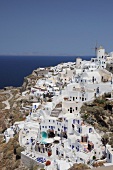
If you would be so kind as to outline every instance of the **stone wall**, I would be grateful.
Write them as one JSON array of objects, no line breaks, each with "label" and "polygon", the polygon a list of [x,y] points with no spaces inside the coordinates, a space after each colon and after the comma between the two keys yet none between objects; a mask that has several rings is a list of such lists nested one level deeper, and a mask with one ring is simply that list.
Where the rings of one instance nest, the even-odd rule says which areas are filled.
[{"label": "stone wall", "polygon": [[45,166],[40,163],[36,161],[32,158],[31,158],[24,154],[26,153],[22,152],[21,153],[21,159],[22,163],[30,169],[37,165],[41,166],[39,167],[41,168],[45,168],[43,167]]}]

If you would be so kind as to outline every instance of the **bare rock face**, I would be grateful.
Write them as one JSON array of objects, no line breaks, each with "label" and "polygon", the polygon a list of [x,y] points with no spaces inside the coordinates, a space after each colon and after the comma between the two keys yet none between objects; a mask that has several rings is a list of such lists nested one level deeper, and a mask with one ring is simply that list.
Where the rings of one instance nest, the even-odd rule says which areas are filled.
[{"label": "bare rock face", "polygon": [[22,92],[25,91],[28,84],[28,80],[26,76],[24,79],[24,81],[20,91]]},{"label": "bare rock face", "polygon": [[20,91],[22,92],[26,90],[30,90],[32,86],[34,86],[37,80],[37,76],[38,77],[36,73],[35,72],[34,70],[32,73],[33,74],[31,74],[26,77],[24,77],[23,85],[22,86]]},{"label": "bare rock face", "polygon": [[22,87],[20,87],[20,92],[27,91],[25,90],[30,90],[31,88],[32,87],[36,84],[37,80],[43,77],[44,77],[44,75],[48,73],[50,69],[49,67],[43,69],[39,68],[35,70],[33,70],[33,72],[29,75],[25,77],[24,78],[24,79]]}]

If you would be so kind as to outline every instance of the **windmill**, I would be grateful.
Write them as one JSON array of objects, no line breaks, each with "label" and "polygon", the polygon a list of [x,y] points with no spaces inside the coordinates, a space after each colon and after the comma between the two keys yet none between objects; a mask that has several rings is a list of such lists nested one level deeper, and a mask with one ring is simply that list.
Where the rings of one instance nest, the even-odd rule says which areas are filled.
[{"label": "windmill", "polygon": [[95,57],[97,55],[97,51],[98,47],[97,41],[96,40],[96,44],[94,48],[91,48],[95,50]]}]

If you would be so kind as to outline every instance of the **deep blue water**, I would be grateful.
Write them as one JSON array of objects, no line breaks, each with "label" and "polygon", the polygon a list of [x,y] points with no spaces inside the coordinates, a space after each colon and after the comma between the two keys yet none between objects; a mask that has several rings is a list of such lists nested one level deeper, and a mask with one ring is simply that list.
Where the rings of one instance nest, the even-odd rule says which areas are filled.
[{"label": "deep blue water", "polygon": [[[43,67],[54,66],[62,62],[70,62],[68,61],[74,62],[76,58],[75,56],[0,56],[0,89],[1,89],[7,86],[11,86],[18,87],[22,85],[25,76],[26,76],[32,73],[33,70],[39,68],[39,67]],[[88,56],[89,57],[84,56],[83,59],[89,60],[92,57]]]}]

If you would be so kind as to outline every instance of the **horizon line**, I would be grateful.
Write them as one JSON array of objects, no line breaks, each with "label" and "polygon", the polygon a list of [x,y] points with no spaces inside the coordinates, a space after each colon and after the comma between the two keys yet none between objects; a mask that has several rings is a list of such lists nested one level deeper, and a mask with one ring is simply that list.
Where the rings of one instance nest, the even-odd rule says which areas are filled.
[{"label": "horizon line", "polygon": [[47,54],[43,55],[45,54],[0,54],[0,56],[8,56],[6,57],[11,56],[31,56],[42,57],[40,56],[45,57],[47,56],[48,58],[48,56],[53,57],[51,56],[56,57],[70,57],[68,56],[73,57],[81,57],[86,56],[92,57],[96,56],[91,54],[90,56],[90,54],[86,55],[78,55],[74,54],[76,55],[68,54],[60,54],[58,55],[54,54],[49,54],[51,55]]}]

